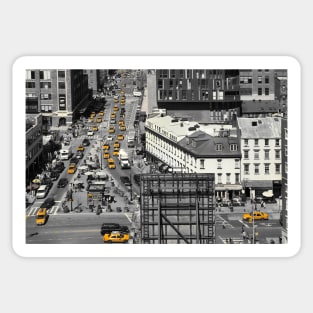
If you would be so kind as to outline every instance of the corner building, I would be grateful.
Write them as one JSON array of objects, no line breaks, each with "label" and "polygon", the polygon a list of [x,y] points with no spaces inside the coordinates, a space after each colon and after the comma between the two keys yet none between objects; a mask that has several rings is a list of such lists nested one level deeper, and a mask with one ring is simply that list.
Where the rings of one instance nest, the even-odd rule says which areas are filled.
[{"label": "corner building", "polygon": [[83,70],[69,70],[57,69],[37,70],[26,70],[26,113],[32,114],[37,113],[41,113],[43,117],[42,123],[44,130],[51,126],[57,127],[60,126],[67,126],[71,124],[80,107],[87,100],[89,95],[88,84],[88,75],[83,73]]}]

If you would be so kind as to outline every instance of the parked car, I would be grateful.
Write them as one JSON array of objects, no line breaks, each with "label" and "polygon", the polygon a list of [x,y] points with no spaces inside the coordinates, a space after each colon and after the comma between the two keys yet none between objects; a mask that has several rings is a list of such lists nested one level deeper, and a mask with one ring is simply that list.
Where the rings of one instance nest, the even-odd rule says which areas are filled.
[{"label": "parked car", "polygon": [[110,135],[108,135],[107,138],[108,141],[112,141],[114,138],[114,136]]},{"label": "parked car", "polygon": [[91,130],[90,129],[87,133],[88,136],[93,136],[94,134],[95,133]]},{"label": "parked car", "polygon": [[121,225],[116,223],[104,223],[101,225],[101,229],[100,231],[101,235],[108,234],[112,232],[113,231],[117,231],[125,233],[129,233],[129,228],[126,226]]},{"label": "parked car", "polygon": [[65,167],[64,162],[60,161],[59,161],[55,164],[54,171],[56,171],[60,173],[65,169]]},{"label": "parked car", "polygon": [[55,181],[56,180],[59,178],[60,174],[61,173],[55,170],[53,170],[50,174],[50,178]]},{"label": "parked car", "polygon": [[68,183],[68,179],[66,178],[61,178],[58,183],[57,187],[60,188],[64,188]]}]

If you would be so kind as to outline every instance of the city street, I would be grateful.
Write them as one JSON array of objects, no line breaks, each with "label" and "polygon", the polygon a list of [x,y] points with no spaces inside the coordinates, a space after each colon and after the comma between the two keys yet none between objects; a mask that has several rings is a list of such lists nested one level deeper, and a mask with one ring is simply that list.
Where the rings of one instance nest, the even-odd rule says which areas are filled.
[{"label": "city street", "polygon": [[35,220],[35,216],[29,217],[26,222],[26,243],[31,244],[99,244],[103,243],[103,237],[100,233],[101,224],[111,222],[118,223],[121,225],[130,226],[130,217],[126,214],[107,213],[96,216],[94,213],[78,213],[76,214],[50,215],[46,224],[42,226],[36,226]]}]

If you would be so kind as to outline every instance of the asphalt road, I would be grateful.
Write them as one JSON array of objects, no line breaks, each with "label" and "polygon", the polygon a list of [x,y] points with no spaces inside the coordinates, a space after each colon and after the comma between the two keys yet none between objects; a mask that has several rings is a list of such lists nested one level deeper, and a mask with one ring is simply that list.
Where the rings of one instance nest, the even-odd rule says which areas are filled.
[{"label": "asphalt road", "polygon": [[97,215],[93,214],[71,213],[64,215],[50,215],[45,225],[37,226],[35,222],[35,216],[29,217],[26,221],[26,243],[29,244],[102,244],[103,242],[100,232],[101,224],[105,222],[112,222],[131,227],[131,222],[125,213],[108,213]]}]

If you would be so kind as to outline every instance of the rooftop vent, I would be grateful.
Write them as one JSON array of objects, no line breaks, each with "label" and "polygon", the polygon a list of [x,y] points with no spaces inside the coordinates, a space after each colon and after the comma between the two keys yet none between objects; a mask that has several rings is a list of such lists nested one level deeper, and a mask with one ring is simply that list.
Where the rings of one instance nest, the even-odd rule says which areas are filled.
[{"label": "rooftop vent", "polygon": [[171,121],[172,123],[180,121],[177,119],[172,119]]},{"label": "rooftop vent", "polygon": [[262,120],[258,120],[258,123],[261,124],[262,124]]},{"label": "rooftop vent", "polygon": [[188,121],[188,118],[181,118],[181,121]]},{"label": "rooftop vent", "polygon": [[257,122],[256,121],[252,121],[252,126],[257,126]]},{"label": "rooftop vent", "polygon": [[196,129],[196,127],[190,127],[189,126],[188,131],[195,131]]},{"label": "rooftop vent", "polygon": [[194,125],[195,128],[199,128],[201,126],[197,124]]}]

